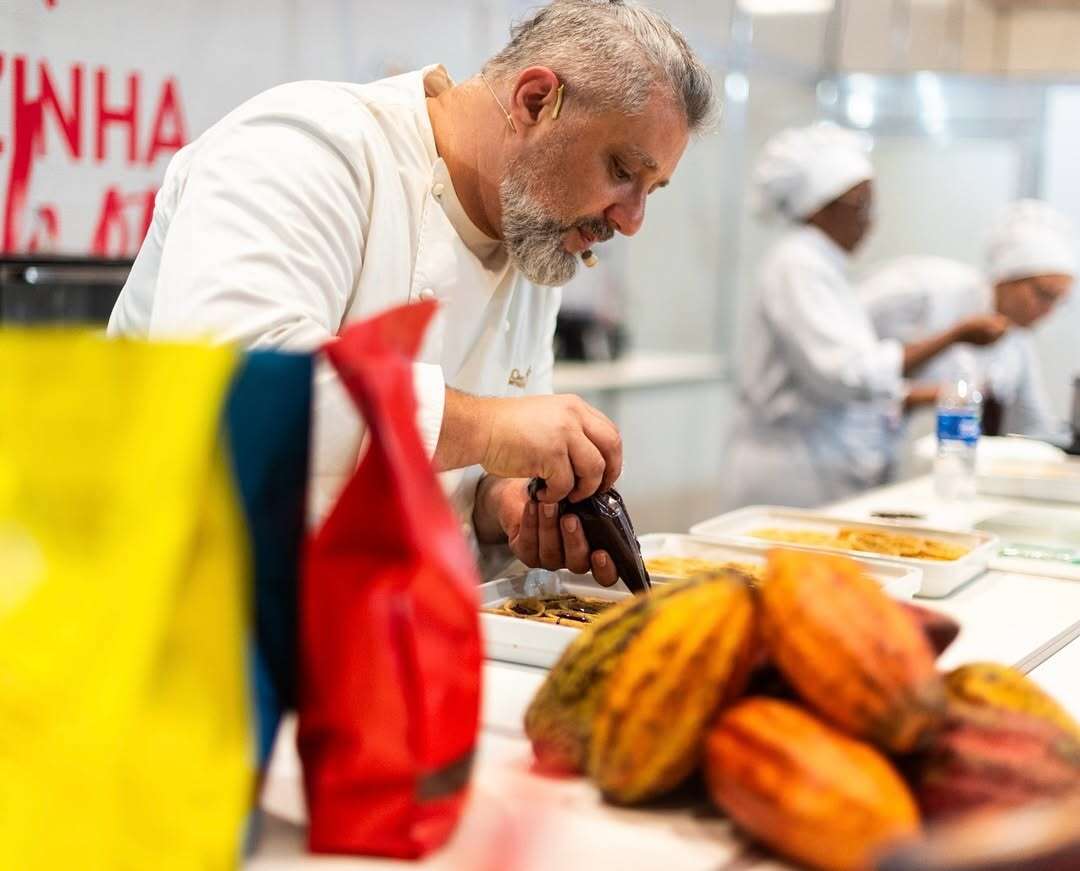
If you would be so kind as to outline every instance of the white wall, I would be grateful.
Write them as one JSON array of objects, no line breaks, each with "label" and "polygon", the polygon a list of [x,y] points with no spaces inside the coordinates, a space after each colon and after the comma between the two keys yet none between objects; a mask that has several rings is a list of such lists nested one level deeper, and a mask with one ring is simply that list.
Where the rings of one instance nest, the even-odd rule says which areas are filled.
[{"label": "white wall", "polygon": [[900,254],[915,253],[946,257],[981,266],[985,239],[990,219],[1018,194],[1020,155],[1017,145],[1007,140],[962,138],[939,142],[926,138],[890,137],[878,139],[873,152],[877,224],[856,260],[857,269]]},{"label": "white wall", "polygon": [[[1053,204],[1067,214],[1080,226],[1080,162],[1076,159],[1080,140],[1080,86],[1061,86],[1051,89],[1048,101],[1048,120],[1045,142],[1045,167],[1042,195]],[[1056,407],[1062,415],[1069,414],[1072,378],[1080,372],[1080,289],[1074,289],[1071,300],[1039,330],[1038,346],[1048,386]]]}]

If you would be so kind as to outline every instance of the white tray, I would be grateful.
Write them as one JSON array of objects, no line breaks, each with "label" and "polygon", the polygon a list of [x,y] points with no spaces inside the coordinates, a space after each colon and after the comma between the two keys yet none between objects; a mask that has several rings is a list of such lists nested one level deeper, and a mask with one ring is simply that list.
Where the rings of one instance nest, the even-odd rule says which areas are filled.
[{"label": "white tray", "polygon": [[691,528],[691,534],[715,540],[744,544],[763,542],[750,536],[753,530],[765,527],[800,529],[825,532],[833,532],[844,526],[890,533],[906,533],[935,538],[967,548],[969,552],[959,559],[951,561],[908,558],[816,546],[772,543],[773,547],[780,546],[796,549],[843,553],[876,563],[890,563],[923,570],[918,595],[936,598],[943,597],[986,570],[990,559],[998,551],[998,536],[983,532],[963,532],[895,523],[884,523],[834,517],[817,511],[771,506],[750,506],[697,524]]},{"label": "white tray", "polygon": [[[512,617],[486,613],[480,613],[481,625],[484,636],[486,658],[521,664],[550,668],[570,642],[580,634],[580,629],[561,626]],[[601,587],[587,575],[577,575],[564,570],[553,573],[538,568],[522,576],[500,579],[482,584],[480,588],[481,608],[491,608],[510,598],[554,594],[562,592],[597,598],[620,600],[632,595],[620,585],[612,588]]]},{"label": "white tray", "polygon": [[[768,551],[774,548],[776,544],[753,539],[744,543],[722,543],[715,540],[699,536],[674,533],[657,533],[644,535],[639,538],[643,559],[662,556],[692,557],[719,562],[731,562],[763,565]],[[897,599],[911,599],[921,587],[923,570],[916,566],[908,566],[859,558],[854,558],[868,574],[880,583],[885,592]],[[671,582],[674,578],[655,573],[649,573],[654,583]]]},{"label": "white tray", "polygon": [[1080,503],[1080,461],[1068,460],[1062,462],[1026,463],[998,462],[980,466],[976,476],[976,489],[980,494],[1028,499]]},{"label": "white tray", "polygon": [[[550,668],[580,629],[485,613],[480,613],[485,642],[485,655],[489,659]],[[630,595],[621,584],[611,588],[600,587],[589,575],[577,575],[566,571],[552,572],[533,570],[526,575],[496,580],[480,585],[481,607],[490,608],[510,598],[567,592],[589,597],[620,600]],[[763,564],[770,544],[762,542],[746,544],[721,543],[682,534],[663,533],[640,536],[643,558],[658,556],[685,556],[727,562]],[[886,592],[898,599],[910,599],[920,587],[922,573],[919,568],[858,559],[870,576],[880,583]],[[675,580],[654,574],[653,583],[662,584]]]}]

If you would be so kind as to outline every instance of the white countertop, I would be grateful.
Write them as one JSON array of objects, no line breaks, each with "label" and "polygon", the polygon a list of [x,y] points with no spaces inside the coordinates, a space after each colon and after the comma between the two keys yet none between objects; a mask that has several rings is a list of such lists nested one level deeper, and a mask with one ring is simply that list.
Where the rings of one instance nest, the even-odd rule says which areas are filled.
[{"label": "white countertop", "polygon": [[717,380],[727,377],[726,359],[716,354],[643,351],[634,351],[617,360],[608,362],[560,362],[555,365],[553,376],[554,393],[583,393],[602,391],[640,389]]},{"label": "white countertop", "polygon": [[[736,859],[740,871],[763,871],[790,867],[759,855],[732,833],[728,824],[703,806],[683,805],[646,810],[628,810],[605,805],[587,780],[546,778],[531,772],[531,752],[522,732],[522,714],[545,673],[540,669],[489,661],[484,666],[483,726],[470,800],[456,835],[447,847],[418,864],[351,857],[314,857],[304,853],[300,783],[291,727],[282,730],[269,772],[262,806],[267,810],[260,847],[245,867],[250,871],[321,868],[540,871],[664,869],[668,871],[713,871]],[[1068,640],[1080,632],[1080,582],[991,570],[943,599],[925,600],[923,604],[950,613],[962,623],[961,635],[941,660],[944,666],[985,659],[1019,665],[1076,715],[1080,715],[1080,640]],[[918,479],[833,506],[831,510],[839,516],[862,517],[875,510],[909,510],[928,514],[927,524],[962,529],[1005,508],[1032,504],[996,498],[944,506],[936,501],[928,479]]]}]

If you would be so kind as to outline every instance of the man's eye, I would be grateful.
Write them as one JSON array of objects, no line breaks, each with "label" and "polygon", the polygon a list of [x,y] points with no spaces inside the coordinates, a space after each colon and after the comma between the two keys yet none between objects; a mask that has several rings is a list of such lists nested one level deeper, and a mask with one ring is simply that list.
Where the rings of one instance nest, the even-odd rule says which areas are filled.
[{"label": "man's eye", "polygon": [[632,176],[617,160],[612,160],[612,173],[614,178],[621,182],[625,182],[631,180]]}]

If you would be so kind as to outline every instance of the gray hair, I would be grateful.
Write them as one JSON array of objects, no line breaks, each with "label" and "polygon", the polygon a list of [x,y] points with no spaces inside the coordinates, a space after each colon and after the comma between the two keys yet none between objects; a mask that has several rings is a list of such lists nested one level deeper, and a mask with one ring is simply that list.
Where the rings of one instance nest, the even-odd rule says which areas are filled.
[{"label": "gray hair", "polygon": [[667,90],[682,110],[690,132],[701,132],[712,120],[714,100],[713,82],[706,68],[690,48],[682,34],[659,13],[624,0],[556,0],[513,28],[510,43],[484,65],[483,72],[489,79],[503,80],[533,65],[550,67],[566,87],[567,98],[582,96],[586,104],[598,109],[617,109],[633,114],[642,111],[655,87]]}]

